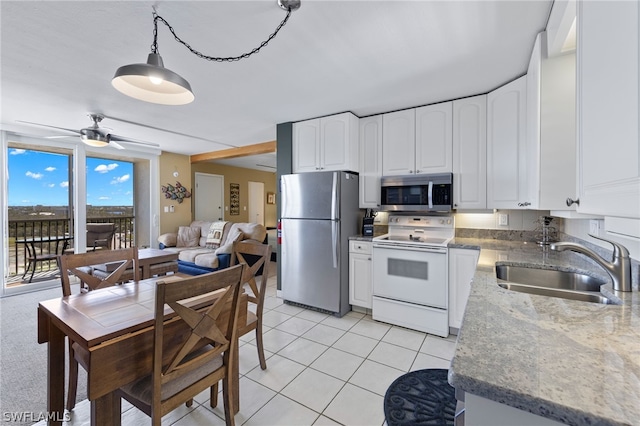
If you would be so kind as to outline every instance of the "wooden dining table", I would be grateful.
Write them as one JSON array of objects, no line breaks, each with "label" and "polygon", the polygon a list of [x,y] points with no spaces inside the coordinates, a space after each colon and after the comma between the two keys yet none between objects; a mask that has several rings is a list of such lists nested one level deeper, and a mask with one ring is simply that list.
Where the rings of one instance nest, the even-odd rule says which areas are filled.
[{"label": "wooden dining table", "polygon": [[[38,344],[48,343],[47,368],[47,406],[51,425],[61,425],[64,413],[65,357],[65,336],[74,340],[78,362],[87,370],[88,381],[87,392],[91,407],[91,425],[120,426],[121,402],[114,392],[125,384],[151,373],[153,354],[153,328],[156,281],[182,279],[174,276],[148,279],[96,290],[87,293],[58,298],[40,302],[38,308]],[[239,377],[237,350],[232,365],[232,390],[234,397],[234,412],[239,412]],[[206,308],[218,297],[213,292],[209,296],[191,299],[190,305],[197,309]],[[248,295],[242,294],[238,317],[238,324],[246,324]],[[166,306],[165,316],[168,322],[175,314]],[[176,321],[171,332],[180,332],[180,324]]]}]

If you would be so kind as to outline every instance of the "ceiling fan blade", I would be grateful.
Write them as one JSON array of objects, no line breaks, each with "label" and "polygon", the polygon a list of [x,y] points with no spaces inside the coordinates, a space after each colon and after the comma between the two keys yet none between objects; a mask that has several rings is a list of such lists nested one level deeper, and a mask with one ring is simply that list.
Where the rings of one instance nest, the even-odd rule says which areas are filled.
[{"label": "ceiling fan blade", "polygon": [[16,120],[17,122],[34,125],[44,127],[56,129],[65,131],[70,132],[75,134],[79,134],[81,133],[77,130],[49,125],[38,123],[31,122],[19,120]]},{"label": "ceiling fan blade", "polygon": [[110,134],[110,140],[113,141],[128,143],[146,146],[157,148],[159,148],[158,144],[141,141],[129,138],[127,138],[112,134]]},{"label": "ceiling fan blade", "polygon": [[109,145],[112,146],[117,149],[124,150],[125,148],[117,142],[110,138]]},{"label": "ceiling fan blade", "polygon": [[78,136],[75,136],[69,135],[65,136],[60,135],[58,136],[46,136],[43,138],[48,139],[59,139],[74,138]]}]

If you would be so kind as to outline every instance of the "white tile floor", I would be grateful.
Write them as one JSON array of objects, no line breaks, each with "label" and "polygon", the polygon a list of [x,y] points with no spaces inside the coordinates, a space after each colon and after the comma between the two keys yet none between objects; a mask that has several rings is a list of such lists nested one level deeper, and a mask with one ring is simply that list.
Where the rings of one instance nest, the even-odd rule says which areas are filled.
[{"label": "white tile floor", "polygon": [[[352,311],[343,317],[339,318],[285,304],[276,295],[276,277],[269,278],[264,316],[264,340],[268,370],[260,370],[254,334],[248,334],[240,338],[240,412],[234,417],[237,425],[349,425],[378,426],[384,424],[383,399],[387,387],[399,376],[409,371],[427,368],[448,368],[454,352],[455,336],[443,338],[374,321],[369,315]],[[224,425],[224,413],[221,398],[216,409],[209,408],[209,390],[199,394],[191,408],[181,407],[164,417],[163,425]],[[151,422],[147,416],[127,403],[123,402],[122,424],[134,426]],[[72,414],[71,425],[89,424],[89,403],[85,400],[78,404]]]}]

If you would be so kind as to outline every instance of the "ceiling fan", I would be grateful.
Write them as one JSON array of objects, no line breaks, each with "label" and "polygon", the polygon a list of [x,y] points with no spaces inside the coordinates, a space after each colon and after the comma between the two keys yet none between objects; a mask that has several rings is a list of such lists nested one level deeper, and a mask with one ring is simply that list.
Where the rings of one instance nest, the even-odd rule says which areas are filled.
[{"label": "ceiling fan", "polygon": [[[77,130],[44,124],[18,120],[18,122],[56,129],[78,134],[83,142],[88,145],[95,147],[99,147],[112,146],[118,149],[125,149],[119,142],[155,147],[159,147],[159,145],[135,140],[112,134],[105,128],[100,128],[99,124],[105,117],[104,115],[95,113],[87,114],[93,122],[92,126]],[[50,136],[46,138],[59,138],[68,136]]]}]

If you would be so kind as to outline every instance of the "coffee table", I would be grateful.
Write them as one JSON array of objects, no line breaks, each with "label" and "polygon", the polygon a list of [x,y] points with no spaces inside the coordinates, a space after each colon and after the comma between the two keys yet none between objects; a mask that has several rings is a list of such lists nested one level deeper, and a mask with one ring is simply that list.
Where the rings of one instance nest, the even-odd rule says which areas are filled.
[{"label": "coffee table", "polygon": [[[161,250],[153,248],[147,248],[145,249],[140,249],[138,253],[138,263],[141,269],[141,279],[147,279],[156,276],[165,275],[170,272],[178,273],[178,253],[165,250]],[[93,275],[98,276],[102,278],[108,276],[119,265],[117,264],[102,264],[93,266]],[[133,275],[131,271],[125,271],[122,277],[124,281],[133,279]]]}]

